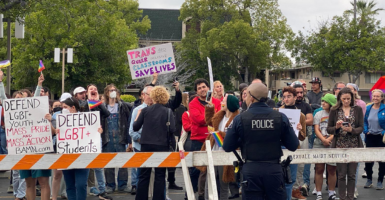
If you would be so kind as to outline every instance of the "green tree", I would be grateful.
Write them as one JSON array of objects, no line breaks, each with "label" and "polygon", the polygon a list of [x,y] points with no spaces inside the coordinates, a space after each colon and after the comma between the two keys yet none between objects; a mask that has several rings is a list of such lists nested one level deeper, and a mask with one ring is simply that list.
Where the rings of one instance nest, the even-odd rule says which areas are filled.
[{"label": "green tree", "polygon": [[138,41],[137,33],[145,33],[150,27],[150,20],[146,17],[142,18],[142,11],[138,10],[138,2],[134,0],[112,0],[108,1],[100,0],[93,1],[89,0],[44,0],[32,7],[34,11],[29,13],[25,18],[26,30],[25,39],[19,41],[14,49],[13,69],[12,74],[14,78],[15,90],[28,86],[34,85],[38,76],[37,69],[39,60],[42,59],[46,68],[43,72],[46,80],[44,84],[48,86],[54,91],[61,91],[61,64],[53,62],[54,48],[74,48],[74,64],[66,64],[65,75],[65,87],[66,91],[77,86],[85,86],[90,83],[102,85],[113,83],[121,86],[131,80],[127,60],[126,51],[137,47]]},{"label": "green tree", "polygon": [[191,27],[198,27],[195,29],[190,29],[178,47],[178,51],[182,52],[182,57],[190,62],[196,68],[196,74],[192,78],[201,77],[208,77],[207,70],[207,61],[206,57],[210,57],[212,62],[214,79],[223,81],[226,88],[231,87],[230,79],[234,78],[242,82],[250,82],[260,70],[268,68],[277,67],[288,66],[290,61],[283,52],[283,48],[287,37],[291,32],[290,28],[287,26],[286,21],[279,10],[277,1],[259,0],[186,0],[182,6],[180,20],[184,20]]},{"label": "green tree", "polygon": [[[360,20],[359,25],[360,23],[363,27],[369,21],[374,19],[374,15],[375,16],[379,14],[379,11],[383,11],[385,9],[381,8],[375,8],[377,5],[378,4],[374,1],[373,0],[369,2],[367,1],[359,0],[356,5],[357,11],[359,15]],[[354,2],[350,2],[353,7],[353,9],[345,11],[349,14],[354,16]]]}]

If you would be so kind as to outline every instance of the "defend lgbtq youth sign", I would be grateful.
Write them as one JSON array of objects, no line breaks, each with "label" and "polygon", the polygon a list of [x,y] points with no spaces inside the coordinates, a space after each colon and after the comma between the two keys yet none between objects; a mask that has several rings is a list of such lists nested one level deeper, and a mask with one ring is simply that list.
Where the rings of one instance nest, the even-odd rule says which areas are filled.
[{"label": "defend lgbtq youth sign", "polygon": [[45,115],[49,113],[49,105],[48,96],[43,97],[21,98],[3,100],[4,114],[4,121],[5,125],[8,151],[9,155],[32,154],[53,152],[52,136],[50,122],[45,119]]},{"label": "defend lgbtq youth sign", "polygon": [[166,44],[158,45],[149,47],[132,50],[127,51],[127,53],[132,79],[137,79],[152,76],[153,73],[164,74],[176,71],[175,58],[174,60],[173,48],[171,42]]},{"label": "defend lgbtq youth sign", "polygon": [[57,152],[62,154],[79,153],[101,153],[101,136],[97,129],[100,127],[100,118],[99,111],[94,112],[72,113],[67,114],[63,114],[57,115],[56,127],[59,129],[59,133],[57,135]]}]

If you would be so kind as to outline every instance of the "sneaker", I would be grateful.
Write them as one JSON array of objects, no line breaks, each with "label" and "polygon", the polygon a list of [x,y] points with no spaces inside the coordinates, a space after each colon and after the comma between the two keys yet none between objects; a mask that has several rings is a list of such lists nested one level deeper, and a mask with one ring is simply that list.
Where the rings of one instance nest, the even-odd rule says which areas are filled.
[{"label": "sneaker", "polygon": [[110,194],[114,192],[114,189],[110,187],[107,186],[105,189],[105,192],[108,194]]},{"label": "sneaker", "polygon": [[336,200],[337,199],[335,194],[334,194],[330,196],[329,196],[328,200]]},{"label": "sneaker", "polygon": [[8,187],[7,192],[8,193],[13,193],[13,184],[12,184]]},{"label": "sneaker", "polygon": [[90,188],[90,190],[89,195],[94,196],[98,196],[100,192],[94,187]]},{"label": "sneaker", "polygon": [[312,192],[312,195],[317,195],[317,191],[315,187]]},{"label": "sneaker", "polygon": [[367,173],[365,171],[362,175],[362,178],[367,178]]},{"label": "sneaker", "polygon": [[131,193],[131,195],[136,195],[137,190],[136,187],[137,186],[132,186]]},{"label": "sneaker", "polygon": [[309,196],[309,189],[307,185],[308,184],[304,184],[300,189],[301,192],[303,196]]},{"label": "sneaker", "polygon": [[323,200],[322,195],[317,195],[316,200],[322,200],[322,198]]},{"label": "sneaker", "polygon": [[67,199],[67,196],[63,194],[61,195],[61,199]]},{"label": "sneaker", "polygon": [[354,196],[357,200],[357,198],[359,195],[357,188],[355,188]]},{"label": "sneaker", "polygon": [[175,182],[173,183],[169,183],[169,185],[168,189],[173,190],[183,190],[183,187],[181,187],[175,184]]},{"label": "sneaker", "polygon": [[205,200],[204,196],[198,196],[198,200]]},{"label": "sneaker", "polygon": [[369,188],[373,186],[372,181],[373,180],[368,179],[365,185],[364,184],[364,188]]},{"label": "sneaker", "polygon": [[306,197],[302,196],[302,195],[299,189],[295,189],[297,190],[293,190],[292,193],[292,199],[305,200],[307,200]]},{"label": "sneaker", "polygon": [[382,182],[378,182],[376,188],[376,190],[383,190],[384,188]]},{"label": "sneaker", "polygon": [[108,197],[106,192],[102,192],[104,193],[101,193],[97,195],[99,198],[99,199],[104,200],[113,200],[113,198],[109,196]]}]

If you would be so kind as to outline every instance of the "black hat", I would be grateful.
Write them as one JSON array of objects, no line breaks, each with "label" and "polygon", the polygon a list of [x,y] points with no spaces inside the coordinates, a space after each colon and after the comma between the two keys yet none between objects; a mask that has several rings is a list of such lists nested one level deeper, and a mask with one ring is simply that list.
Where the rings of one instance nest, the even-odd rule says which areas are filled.
[{"label": "black hat", "polygon": [[320,81],[319,77],[313,77],[311,81],[309,82],[312,83],[321,83],[321,79]]}]

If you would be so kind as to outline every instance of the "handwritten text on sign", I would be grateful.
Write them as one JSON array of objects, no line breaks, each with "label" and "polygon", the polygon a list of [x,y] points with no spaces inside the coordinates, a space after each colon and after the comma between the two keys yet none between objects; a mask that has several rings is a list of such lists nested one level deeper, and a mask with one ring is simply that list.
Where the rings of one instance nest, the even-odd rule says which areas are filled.
[{"label": "handwritten text on sign", "polygon": [[279,111],[280,112],[286,115],[289,120],[290,123],[297,137],[298,137],[299,132],[297,128],[297,125],[300,121],[301,110],[297,109],[286,109],[280,108]]},{"label": "handwritten text on sign", "polygon": [[132,79],[137,79],[150,76],[155,73],[162,74],[168,73],[176,71],[176,67],[175,62],[172,45],[170,42],[166,44],[158,45],[149,47],[132,50],[127,51],[127,54],[131,73]]},{"label": "handwritten text on sign", "polygon": [[8,151],[10,155],[44,153],[53,151],[51,127],[49,121],[45,119],[45,115],[49,112],[49,105],[48,96],[43,97],[21,98],[4,100],[3,103],[5,113],[4,118],[6,133]]},{"label": "handwritten text on sign", "polygon": [[94,112],[74,113],[67,114],[63,114],[57,115],[56,127],[60,130],[57,136],[57,152],[66,154],[73,153],[101,153],[101,137],[98,131],[100,124],[99,111]]}]

